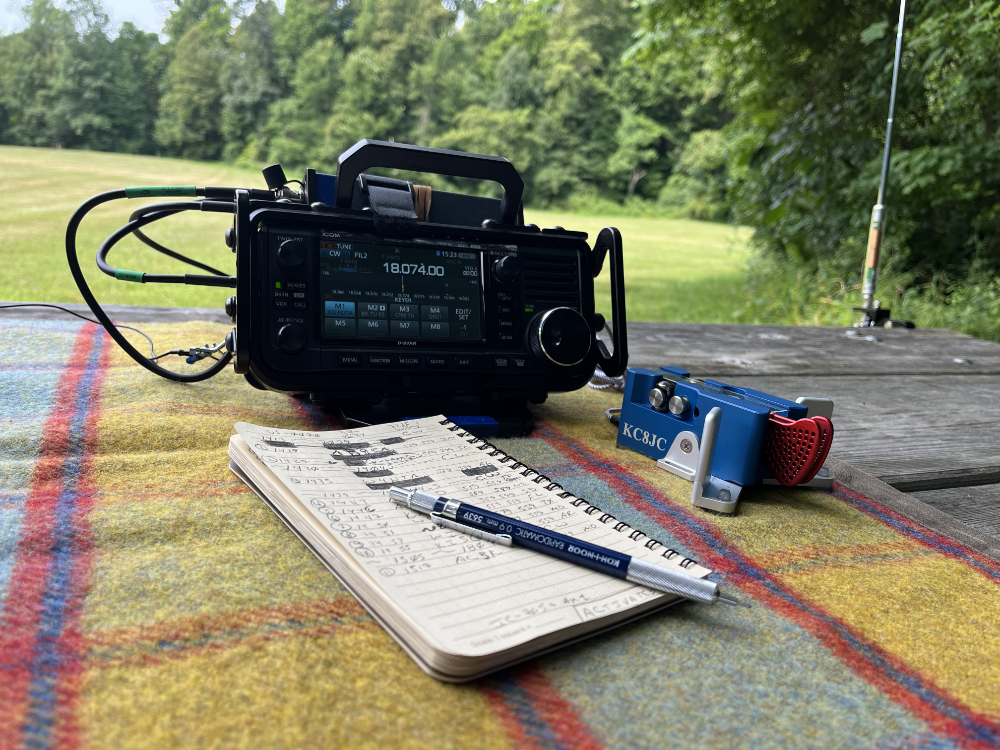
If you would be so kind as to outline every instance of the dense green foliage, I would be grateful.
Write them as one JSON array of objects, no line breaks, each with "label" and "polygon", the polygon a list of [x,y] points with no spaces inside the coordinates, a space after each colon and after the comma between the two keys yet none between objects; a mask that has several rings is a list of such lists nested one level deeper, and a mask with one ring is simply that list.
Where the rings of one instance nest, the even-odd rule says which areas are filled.
[{"label": "dense green foliage", "polygon": [[720,105],[722,89],[704,62],[666,53],[643,67],[623,59],[644,18],[627,0],[500,0],[490,3],[474,0],[288,0],[281,13],[273,0],[232,4],[222,0],[177,0],[160,38],[128,26],[112,29],[97,0],[73,1],[62,11],[49,0],[33,0],[24,6],[28,28],[0,40],[0,143],[78,147],[258,164],[279,160],[292,173],[305,165],[333,171],[338,155],[362,137],[505,155],[518,167],[527,184],[529,202],[535,205],[663,200],[664,205],[702,217],[723,217],[726,205],[705,191],[702,171],[720,169],[718,128],[729,118]]},{"label": "dense green foliage", "polygon": [[[286,0],[280,11],[274,0],[176,0],[161,35],[143,33],[129,24],[113,29],[97,0],[26,0],[24,31],[0,37],[0,143],[80,148],[225,161],[245,167],[280,160],[291,175],[306,165],[333,171],[339,154],[362,137],[505,155],[525,177],[527,204],[593,214],[641,216],[666,213],[750,225],[757,254],[749,269],[749,300],[738,321],[849,322],[857,291],[871,205],[875,199],[885,130],[899,0],[774,0],[770,3],[667,0]],[[913,0],[908,11],[887,204],[889,208],[880,296],[900,313],[1000,339],[1000,281],[1000,0]]]},{"label": "dense green foliage", "polygon": [[[840,277],[842,286],[857,281],[871,207],[875,200],[885,132],[899,2],[860,3],[853,0],[778,0],[768,3],[721,3],[716,0],[654,0],[648,7],[644,54],[653,60],[698,29],[698,44],[711,51],[710,65],[730,76],[724,103],[736,116],[723,132],[733,184],[728,198],[736,219],[756,227],[755,244],[765,252],[763,276],[774,275],[785,285],[786,262],[813,275]],[[922,287],[937,295],[953,281],[995,272],[1000,266],[1000,4],[994,1],[920,0],[907,8],[904,52],[895,120],[892,169],[886,199],[889,215],[884,261],[902,287]]]}]

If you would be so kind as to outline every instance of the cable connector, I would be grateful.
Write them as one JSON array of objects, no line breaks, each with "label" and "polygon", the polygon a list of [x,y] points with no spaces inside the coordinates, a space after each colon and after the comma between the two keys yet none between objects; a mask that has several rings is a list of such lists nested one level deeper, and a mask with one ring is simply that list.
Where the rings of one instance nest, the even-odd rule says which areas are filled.
[{"label": "cable connector", "polygon": [[121,280],[139,283],[145,283],[145,273],[143,272],[133,271],[125,269],[114,269],[114,278],[117,280]]},{"label": "cable connector", "polygon": [[[206,344],[200,347],[190,347],[187,352],[186,360],[187,364],[194,364],[203,359],[210,357],[224,349],[226,345],[224,341],[217,344]],[[176,352],[183,355],[183,349]]]}]

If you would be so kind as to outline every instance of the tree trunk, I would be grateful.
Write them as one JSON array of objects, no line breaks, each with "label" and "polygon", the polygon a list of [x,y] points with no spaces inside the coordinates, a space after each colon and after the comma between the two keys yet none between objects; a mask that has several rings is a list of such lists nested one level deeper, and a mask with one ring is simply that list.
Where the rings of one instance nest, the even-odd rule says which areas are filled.
[{"label": "tree trunk", "polygon": [[630,180],[627,192],[627,196],[629,197],[633,196],[637,183],[648,173],[647,170],[633,170]]}]

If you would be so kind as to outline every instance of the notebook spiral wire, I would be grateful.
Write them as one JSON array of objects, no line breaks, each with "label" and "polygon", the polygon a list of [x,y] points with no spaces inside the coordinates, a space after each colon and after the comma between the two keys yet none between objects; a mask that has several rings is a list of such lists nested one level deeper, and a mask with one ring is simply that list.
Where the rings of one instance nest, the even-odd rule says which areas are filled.
[{"label": "notebook spiral wire", "polygon": [[561,499],[574,499],[569,503],[575,507],[582,508],[584,513],[591,516],[601,515],[597,520],[604,524],[612,524],[615,531],[626,534],[634,541],[640,542],[644,536],[648,539],[643,546],[652,551],[657,551],[663,546],[661,556],[670,561],[681,555],[680,567],[687,568],[697,564],[696,560],[682,556],[678,551],[668,547],[608,513],[604,513],[599,507],[569,492],[546,476],[522,463],[482,438],[476,437],[447,419],[439,423],[455,433],[462,438],[471,438],[467,442],[482,451],[488,451],[487,456],[491,458],[498,458],[498,462],[507,468],[516,471],[536,484],[541,485],[548,491],[562,491],[557,495]]}]

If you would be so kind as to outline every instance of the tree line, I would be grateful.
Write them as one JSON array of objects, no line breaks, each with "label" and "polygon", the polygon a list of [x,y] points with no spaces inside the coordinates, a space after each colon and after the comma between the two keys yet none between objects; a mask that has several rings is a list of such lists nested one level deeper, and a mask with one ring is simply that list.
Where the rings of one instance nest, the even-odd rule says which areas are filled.
[{"label": "tree line", "polygon": [[[332,172],[340,153],[361,138],[372,138],[506,156],[523,175],[530,204],[581,207],[612,202],[752,225],[763,258],[785,266],[840,273],[848,284],[857,278],[878,176],[888,102],[898,0],[774,0],[768,4],[699,0],[287,0],[281,11],[273,0],[175,0],[161,35],[143,32],[128,22],[114,29],[98,0],[73,0],[62,8],[47,0],[24,3],[25,30],[0,38],[0,143],[105,150],[253,164],[281,161],[291,175],[306,165]],[[1000,0],[916,0],[908,8],[906,42],[897,113],[886,247],[889,264],[913,283],[938,283],[1000,268]]]},{"label": "tree line", "polygon": [[[126,23],[114,30],[98,0],[78,0],[58,9],[51,0],[33,0],[25,5],[26,30],[0,39],[0,143],[97,149],[257,164],[279,160],[290,171],[306,166],[333,171],[339,153],[364,137],[506,156],[519,168],[532,202],[544,205],[578,195],[688,202],[690,189],[665,188],[681,162],[711,162],[707,171],[722,169],[719,128],[729,119],[712,72],[703,66],[693,70],[666,54],[650,66],[631,64],[626,56],[643,16],[625,0],[501,0],[489,3],[472,0],[287,0],[282,13],[272,0],[231,5],[222,0],[176,0],[160,37]],[[691,205],[694,212],[706,215],[717,209]]]}]

